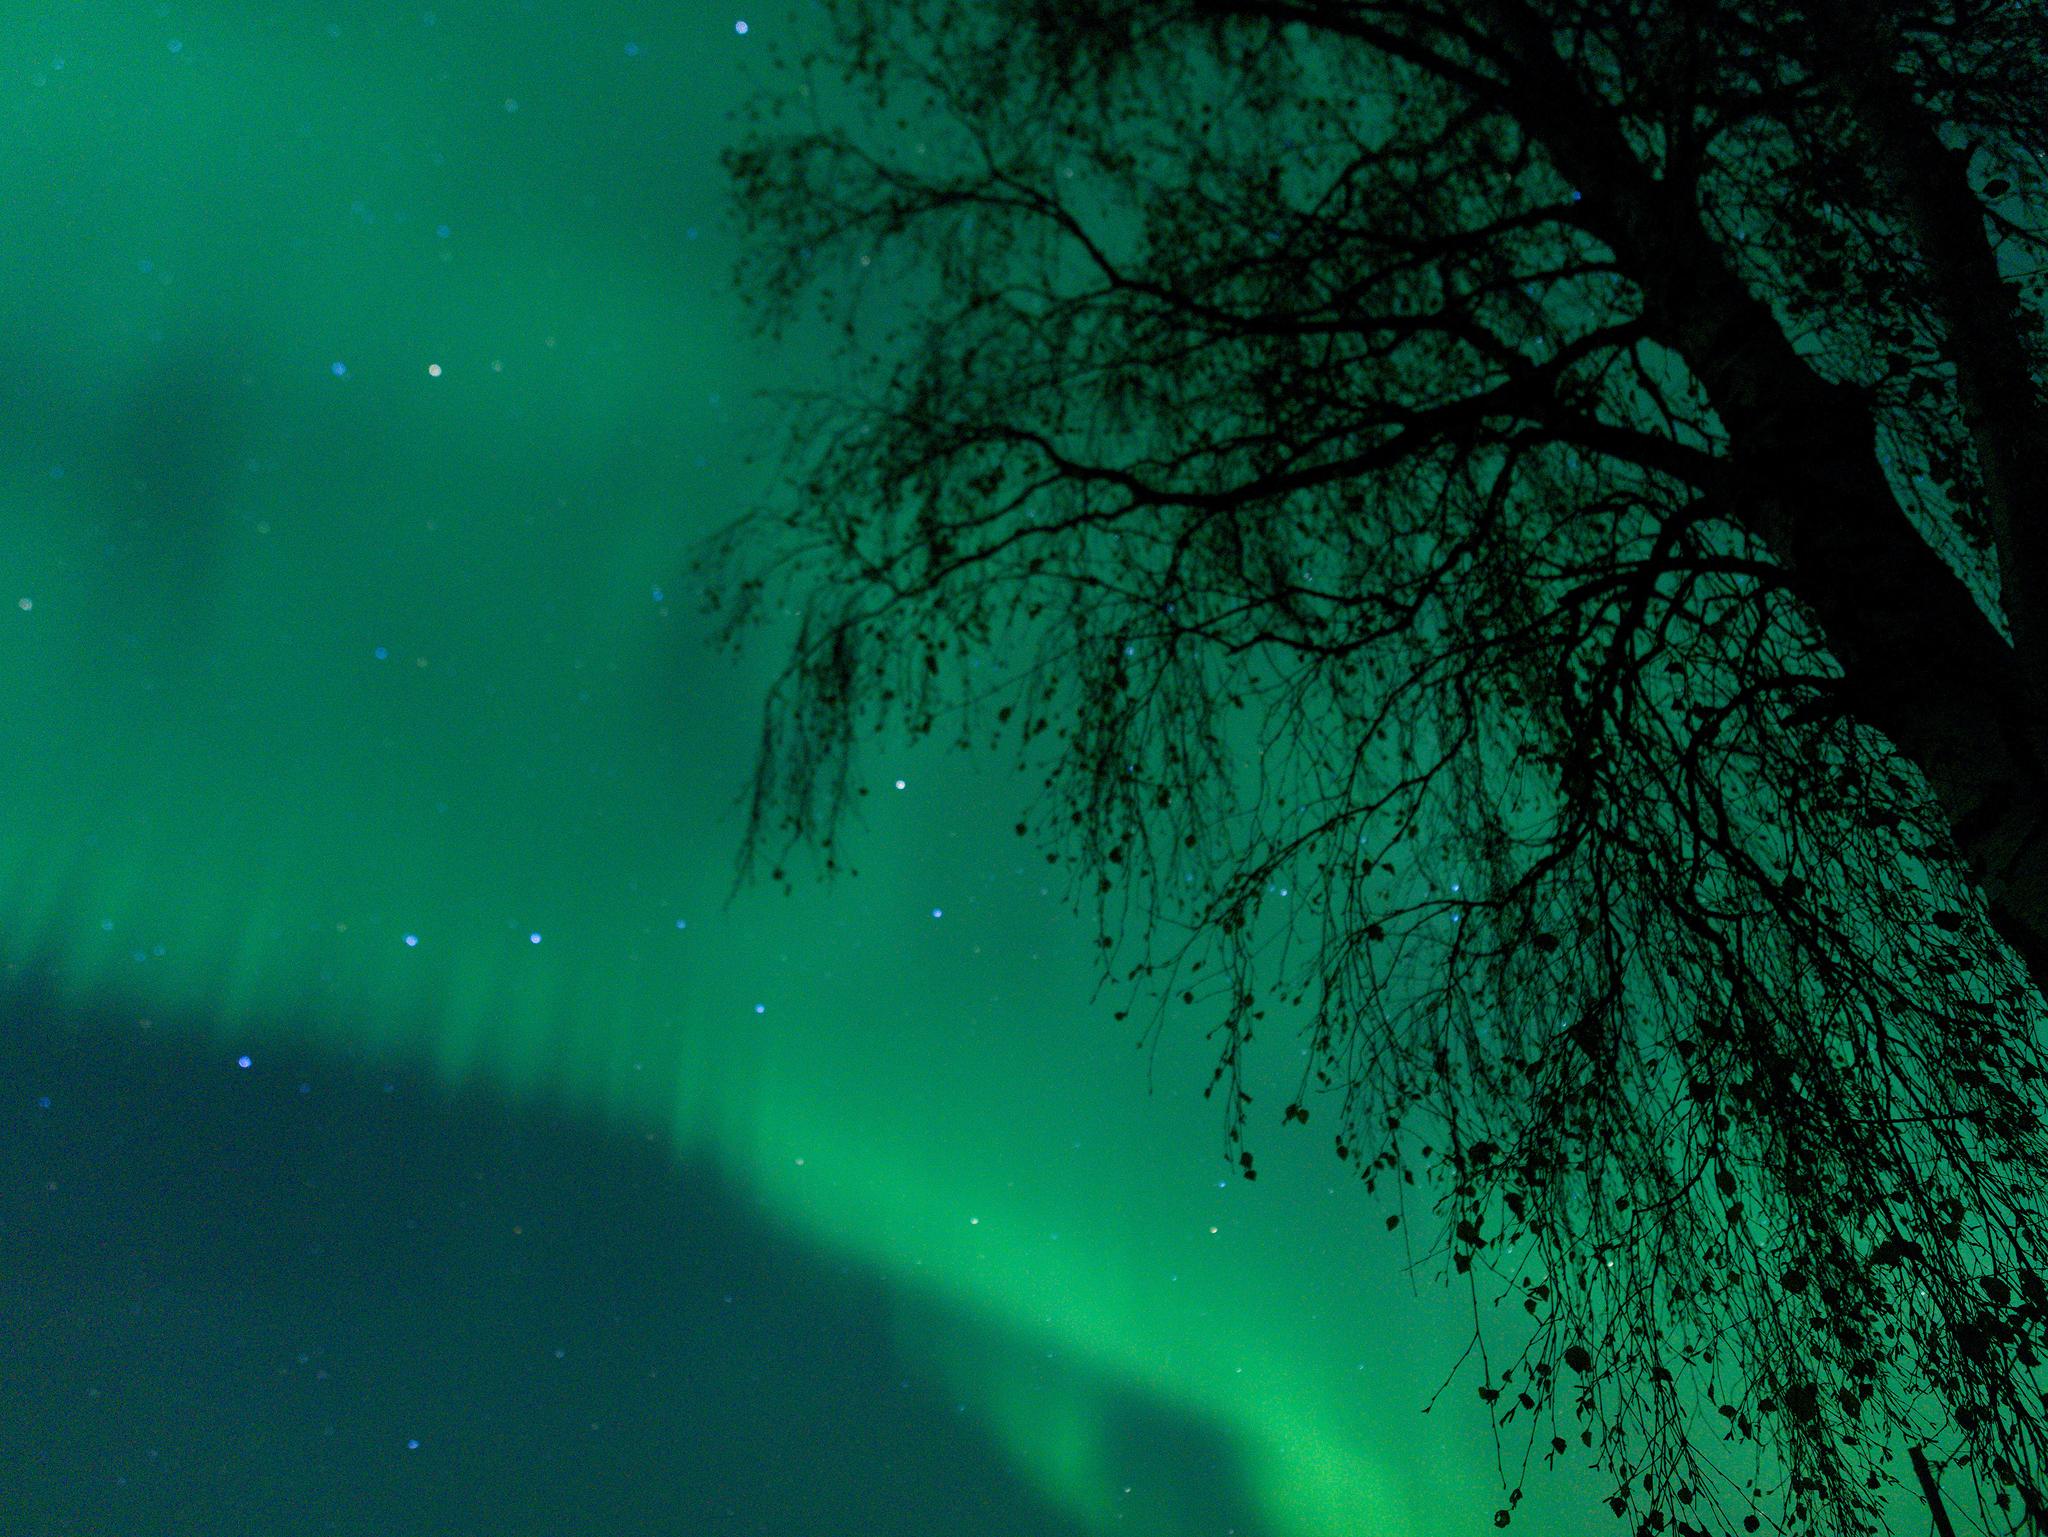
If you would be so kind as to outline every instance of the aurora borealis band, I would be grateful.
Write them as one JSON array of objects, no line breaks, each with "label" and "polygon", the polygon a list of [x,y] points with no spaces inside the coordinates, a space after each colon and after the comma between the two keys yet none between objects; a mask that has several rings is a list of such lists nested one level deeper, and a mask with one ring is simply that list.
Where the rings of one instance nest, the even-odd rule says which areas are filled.
[{"label": "aurora borealis band", "polygon": [[[754,394],[802,365],[746,329],[717,155],[764,38],[809,25],[806,8],[365,1],[345,7],[71,3],[9,7],[0,183],[0,722],[0,941],[13,1020],[0,1062],[0,1404],[14,1532],[398,1531],[730,1531],[1423,1534],[1485,1527],[1501,1500],[1494,1442],[1467,1376],[1420,1413],[1470,1336],[1472,1309],[1310,1134],[1265,1128],[1256,1186],[1228,1178],[1203,1040],[1169,1035],[1149,1057],[1096,991],[1091,929],[1009,828],[1023,792],[997,760],[877,747],[848,881],[730,893],[740,794],[771,655],[740,666],[708,647],[686,569],[691,543],[741,509],[768,421]],[[1531,1468],[1514,1529],[1565,1534],[1606,1519],[1591,1474]],[[129,1329],[141,1356],[92,1347]]]}]

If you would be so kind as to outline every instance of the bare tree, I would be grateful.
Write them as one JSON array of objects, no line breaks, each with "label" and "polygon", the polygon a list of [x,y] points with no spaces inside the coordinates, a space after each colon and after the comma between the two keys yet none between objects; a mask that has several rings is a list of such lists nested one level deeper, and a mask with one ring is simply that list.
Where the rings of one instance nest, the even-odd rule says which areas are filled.
[{"label": "bare tree", "polygon": [[[2048,979],[2048,420],[2043,385],[2048,11],[1993,0],[839,0],[831,55],[792,67],[731,163],[753,234],[745,277],[773,335],[814,297],[847,337],[846,388],[797,401],[784,496],[725,535],[711,591],[739,636],[761,614],[801,613],[800,634],[766,711],[748,849],[832,851],[857,790],[856,742],[884,725],[1009,746],[1043,785],[1022,822],[1096,897],[1108,972],[1147,1013],[1141,1046],[1177,1012],[1213,1033],[1228,1155],[1252,1178],[1253,1087],[1282,1123],[1330,1123],[1336,1155],[1398,1200],[1430,1180],[1448,1273],[1471,1288],[1480,1389],[1503,1430],[1507,1526],[1529,1463],[1592,1450],[1639,1531],[1879,1530],[1902,1463],[1958,1470],[1987,1524],[2048,1526],[2043,985]],[[1293,1029],[1310,1051],[1264,1059],[1253,1037]]]}]

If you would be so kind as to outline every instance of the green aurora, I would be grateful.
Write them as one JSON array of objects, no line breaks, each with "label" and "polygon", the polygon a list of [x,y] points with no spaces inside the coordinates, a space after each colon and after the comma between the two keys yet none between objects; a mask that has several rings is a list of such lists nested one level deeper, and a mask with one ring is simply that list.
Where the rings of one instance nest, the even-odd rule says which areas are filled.
[{"label": "green aurora", "polygon": [[[718,152],[763,40],[802,18],[663,6],[366,2],[347,7],[15,5],[7,19],[0,441],[0,682],[8,794],[0,847],[0,944],[13,968],[45,967],[67,1008],[194,1034],[206,1060],[264,1068],[294,1035],[638,1138],[716,1168],[773,1229],[879,1276],[903,1351],[927,1360],[1030,1484],[1092,1531],[1208,1532],[1183,1506],[1128,1499],[1103,1400],[1110,1385],[1219,1436],[1239,1460],[1261,1529],[1289,1537],[1480,1530],[1501,1502],[1493,1443],[1468,1372],[1423,1416],[1473,1317],[1315,1134],[1266,1128],[1257,1186],[1227,1179],[1203,1040],[1171,1035],[1150,1059],[1094,987],[1092,933],[1009,826],[1023,795],[1002,764],[928,750],[875,754],[852,880],[727,897],[763,672],[714,654],[688,588],[691,542],[740,510],[767,422],[751,393],[797,365],[752,339],[737,299]],[[1567,1534],[1607,1520],[1590,1474],[1531,1470],[1515,1529]]]}]

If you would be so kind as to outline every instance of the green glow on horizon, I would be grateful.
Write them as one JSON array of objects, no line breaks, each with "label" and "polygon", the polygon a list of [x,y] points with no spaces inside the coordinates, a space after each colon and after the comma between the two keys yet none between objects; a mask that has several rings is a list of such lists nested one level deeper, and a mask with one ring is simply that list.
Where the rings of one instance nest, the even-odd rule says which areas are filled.
[{"label": "green glow on horizon", "polygon": [[[923,752],[877,764],[860,877],[833,890],[724,899],[759,678],[706,653],[683,591],[688,542],[736,510],[748,391],[769,374],[730,296],[715,153],[732,82],[730,19],[668,15],[627,38],[602,17],[369,8],[341,28],[203,6],[170,27],[80,8],[18,7],[12,52],[65,65],[14,69],[5,92],[23,149],[0,168],[15,256],[0,278],[9,408],[0,467],[0,705],[9,796],[0,835],[0,913],[7,960],[48,959],[67,997],[219,1024],[221,1051],[277,1049],[280,1028],[582,1112],[712,1158],[796,1231],[1038,1340],[1088,1371],[1051,1379],[963,1340],[921,1341],[1035,1480],[1099,1529],[1130,1530],[1087,1374],[1106,1375],[1223,1431],[1276,1533],[1430,1533],[1484,1520],[1497,1502],[1490,1437],[1468,1387],[1426,1420],[1417,1410],[1462,1343],[1458,1310],[1425,1279],[1413,1293],[1371,1201],[1306,1134],[1262,1136],[1262,1181],[1225,1187],[1201,1041],[1168,1041],[1151,1098],[1128,1030],[1092,1001],[1089,936],[1005,833],[1017,797],[997,769]],[[1531,1492],[1516,1529],[1579,1531],[1592,1487],[1563,1477]]]}]

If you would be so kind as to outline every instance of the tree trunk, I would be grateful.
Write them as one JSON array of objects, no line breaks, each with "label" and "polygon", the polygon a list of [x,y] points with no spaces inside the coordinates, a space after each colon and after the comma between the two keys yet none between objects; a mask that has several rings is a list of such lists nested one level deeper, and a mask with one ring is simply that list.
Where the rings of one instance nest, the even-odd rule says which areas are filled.
[{"label": "tree trunk", "polygon": [[1730,516],[1783,562],[1790,588],[1812,613],[1845,675],[1844,700],[1854,718],[1881,731],[1922,770],[1944,813],[1958,850],[1985,893],[1994,926],[2027,967],[2039,991],[2048,983],[2048,770],[2031,686],[2016,655],[1950,568],[1907,520],[1878,460],[1874,419],[1858,391],[1823,380],[1795,350],[1770,309],[1729,269],[1704,230],[1690,191],[1654,177],[1626,147],[1608,109],[1588,97],[1557,54],[1547,24],[1521,0],[1483,0],[1483,10],[1510,64],[1509,91],[1520,119],[1583,193],[1585,215],[1643,287],[1649,324],[1698,376],[1729,436]]},{"label": "tree trunk", "polygon": [[1987,235],[1985,212],[1969,182],[1969,155],[1942,142],[1936,117],[1916,98],[1911,84],[1896,68],[1898,44],[1890,23],[1865,4],[1826,0],[1829,79],[1876,150],[1872,158],[1905,216],[1923,262],[1932,301],[1946,335],[1963,418],[1976,454],[1986,512],[1998,557],[2001,602],[2021,670],[2036,756],[2048,756],[2048,533],[2040,498],[2048,491],[2048,421],[2019,336],[2020,314]]}]

